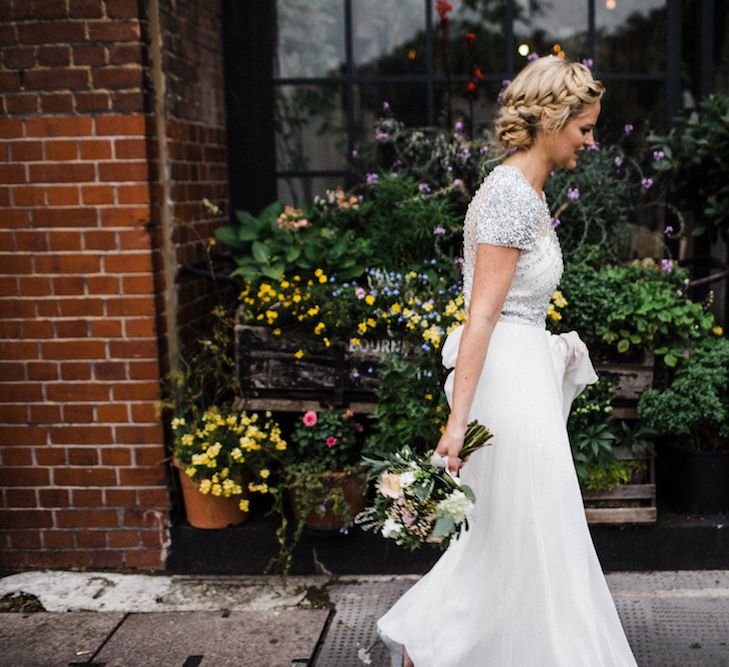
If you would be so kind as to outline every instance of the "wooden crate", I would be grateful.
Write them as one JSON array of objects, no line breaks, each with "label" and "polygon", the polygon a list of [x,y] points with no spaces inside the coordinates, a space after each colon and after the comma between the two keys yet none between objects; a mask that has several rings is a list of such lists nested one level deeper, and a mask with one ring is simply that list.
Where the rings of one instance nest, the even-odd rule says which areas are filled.
[{"label": "wooden crate", "polygon": [[269,327],[238,323],[236,327],[236,361],[243,395],[240,402],[251,409],[268,409],[278,411],[294,411],[317,410],[330,403],[336,407],[348,406],[357,412],[370,412],[376,407],[375,394],[377,388],[379,363],[384,355],[393,352],[406,356],[410,353],[399,340],[362,341],[362,347],[326,348],[323,344],[313,351],[307,351],[300,360],[294,355],[302,346],[301,341],[293,336],[274,336]]},{"label": "wooden crate", "polygon": [[625,361],[615,357],[607,358],[597,356],[593,364],[596,371],[600,378],[609,378],[614,384],[615,395],[613,400],[614,414],[616,418],[625,419],[637,419],[637,403],[641,394],[653,385],[655,358],[653,352],[643,354],[640,359]]},{"label": "wooden crate", "polygon": [[588,524],[598,525],[621,524],[648,524],[655,523],[657,519],[655,473],[655,458],[645,453],[637,456],[626,450],[616,450],[616,458],[623,460],[646,460],[647,464],[646,480],[639,483],[628,483],[607,491],[592,491],[582,488],[582,492]]}]

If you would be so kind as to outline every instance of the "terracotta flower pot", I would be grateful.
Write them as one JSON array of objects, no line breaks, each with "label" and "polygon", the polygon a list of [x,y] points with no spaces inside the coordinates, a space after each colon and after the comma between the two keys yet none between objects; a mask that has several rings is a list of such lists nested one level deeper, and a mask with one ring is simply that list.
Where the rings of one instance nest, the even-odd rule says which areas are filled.
[{"label": "terracotta flower pot", "polygon": [[244,492],[240,495],[227,497],[201,493],[198,489],[198,484],[184,473],[185,466],[175,459],[174,464],[178,469],[184,503],[188,522],[194,527],[204,529],[216,529],[225,528],[230,525],[239,525],[248,520],[249,513],[241,511],[239,507],[239,500],[249,498],[249,494],[246,481],[242,486]]},{"label": "terracotta flower pot", "polygon": [[[366,479],[362,473],[332,472],[325,472],[315,476],[321,478],[327,491],[321,501],[326,503],[324,513],[320,514],[316,509],[311,511],[305,519],[304,524],[307,529],[318,531],[337,531],[345,527],[342,518],[333,512],[327,499],[330,491],[337,488],[341,489],[345,501],[349,507],[349,512],[352,518],[367,507],[366,487]],[[289,496],[295,518],[299,521],[300,513],[296,501],[296,496],[294,488],[289,488]]]}]

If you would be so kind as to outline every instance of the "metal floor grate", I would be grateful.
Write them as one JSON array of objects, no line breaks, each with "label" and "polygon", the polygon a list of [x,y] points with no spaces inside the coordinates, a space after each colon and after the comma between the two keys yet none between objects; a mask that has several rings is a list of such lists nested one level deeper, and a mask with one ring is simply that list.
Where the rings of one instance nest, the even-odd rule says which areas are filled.
[{"label": "metal floor grate", "polygon": [[[716,589],[716,595],[710,588],[687,595],[658,594],[646,586],[644,590],[623,590],[615,596],[616,606],[639,667],[729,667],[729,596],[723,594],[725,589]],[[359,648],[367,647],[376,637],[375,622],[416,580],[398,578],[393,580],[339,583],[330,587],[330,596],[337,609],[319,654],[315,667],[363,667],[357,655]],[[371,653],[372,667],[390,667],[389,657],[384,647],[378,643]]]}]

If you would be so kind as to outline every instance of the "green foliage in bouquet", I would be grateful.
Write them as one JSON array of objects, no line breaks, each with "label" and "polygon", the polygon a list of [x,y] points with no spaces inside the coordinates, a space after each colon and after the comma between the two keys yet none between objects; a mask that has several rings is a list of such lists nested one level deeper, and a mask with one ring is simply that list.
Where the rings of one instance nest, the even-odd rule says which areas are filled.
[{"label": "green foliage in bouquet", "polygon": [[[382,534],[386,538],[394,539],[397,544],[413,551],[428,543],[438,544],[443,549],[447,548],[451,538],[468,528],[468,517],[474,505],[475,496],[471,488],[451,476],[444,468],[434,466],[430,459],[432,450],[422,456],[406,445],[396,451],[387,453],[372,453],[362,458],[363,464],[368,468],[370,477],[377,480],[377,491],[373,505],[364,510],[355,520],[364,530],[373,530]],[[488,429],[476,421],[472,421],[467,428],[460,457],[465,460],[468,456],[488,443],[492,436]]]},{"label": "green foliage in bouquet", "polygon": [[725,338],[707,339],[703,344],[692,352],[686,364],[677,370],[671,384],[665,389],[652,388],[645,391],[638,400],[638,415],[650,426],[663,434],[684,437],[689,447],[697,451],[729,451],[729,341]]},{"label": "green foliage in bouquet", "polygon": [[667,180],[669,191],[676,199],[679,206],[693,213],[694,218],[691,233],[695,236],[707,235],[713,243],[719,237],[729,242],[729,138],[729,95],[711,94],[702,100],[696,109],[687,109],[680,113],[666,136],[653,136],[654,158],[653,167],[658,174]]},{"label": "green foliage in bouquet", "polygon": [[589,261],[576,262],[566,265],[560,286],[568,305],[561,310],[561,318],[548,324],[555,334],[575,329],[585,338],[603,342],[620,354],[635,348],[653,352],[663,358],[667,366],[675,366],[684,355],[702,339],[710,335],[715,324],[714,317],[707,304],[694,303],[686,294],[689,273],[683,268],[667,264],[660,267],[651,258],[618,265],[602,265]]}]

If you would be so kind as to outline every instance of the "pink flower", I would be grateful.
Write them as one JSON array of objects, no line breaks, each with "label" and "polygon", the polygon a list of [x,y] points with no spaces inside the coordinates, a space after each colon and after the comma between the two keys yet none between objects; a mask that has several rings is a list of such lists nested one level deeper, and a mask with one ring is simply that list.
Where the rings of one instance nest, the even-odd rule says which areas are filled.
[{"label": "pink flower", "polygon": [[330,447],[334,447],[337,443],[337,439],[332,436],[328,436],[326,440],[327,447],[332,448]]},{"label": "pink flower", "polygon": [[311,411],[307,411],[303,417],[303,422],[305,426],[309,427],[313,427],[317,422],[317,412],[309,410]]}]

